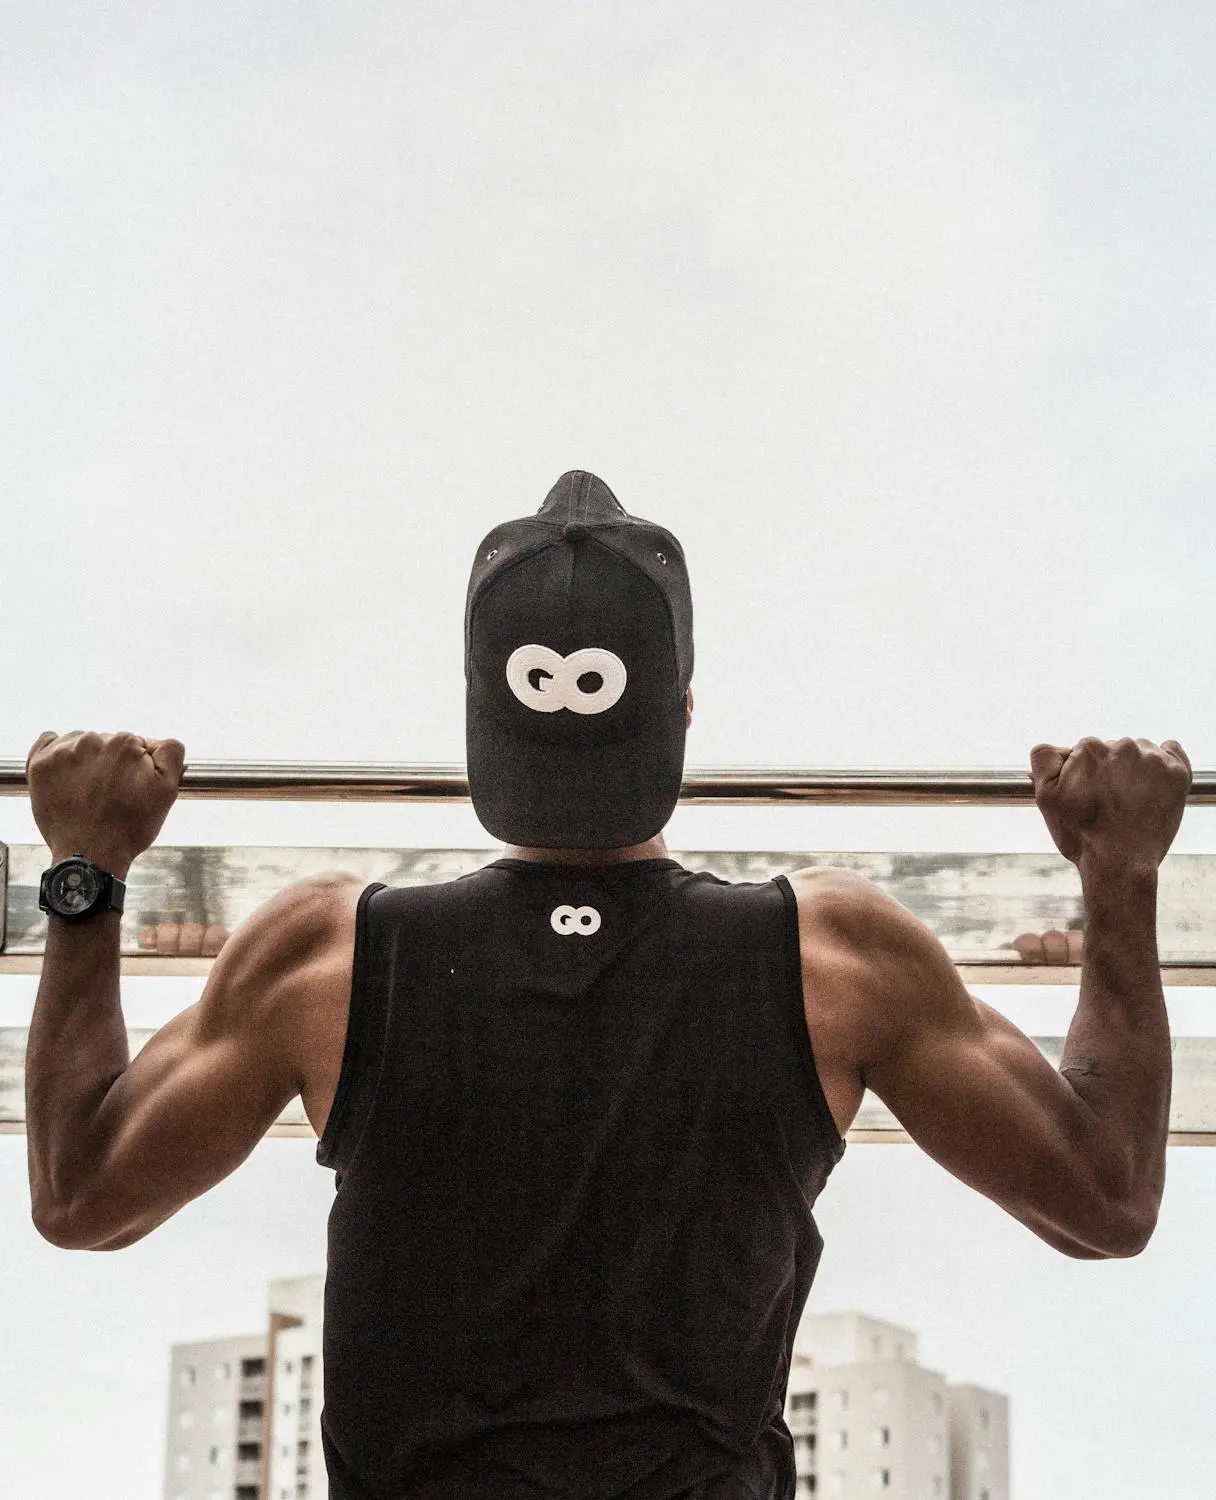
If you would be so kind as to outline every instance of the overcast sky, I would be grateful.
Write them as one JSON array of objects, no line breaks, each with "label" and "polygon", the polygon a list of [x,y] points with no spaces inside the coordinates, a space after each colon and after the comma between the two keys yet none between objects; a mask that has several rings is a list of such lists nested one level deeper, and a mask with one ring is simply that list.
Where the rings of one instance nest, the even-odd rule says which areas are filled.
[{"label": "overcast sky", "polygon": [[[698,620],[692,764],[1024,766],[1032,742],[1130,734],[1182,740],[1197,767],[1216,766],[1214,553],[1216,11],[1191,3],[796,3],[378,4],[9,3],[0,12],[0,570],[6,630],[0,676],[0,756],[22,756],[41,729],[122,728],[183,739],[192,758],[462,760],[461,606],[475,544],[499,520],[534,510],[563,469],[585,466],[685,542]],[[1216,1152],[1173,1151],[1162,1225],[1145,1255],[1120,1265],[1068,1262],[912,1150],[852,1147],[821,1202],[827,1249],[810,1308],[856,1307],[918,1328],[926,1364],[1011,1395],[1016,1500],[1209,1500],[1216,1448],[1210,1416]],[[23,1140],[1,1137],[0,1440],[7,1486],[30,1500],[159,1500],[169,1343],[257,1329],[269,1278],[321,1269],[332,1180],[302,1143],[266,1142],[235,1176],[138,1246],[111,1257],[55,1252],[29,1229]],[[673,847],[1051,848],[1034,812],[685,812],[672,825]],[[468,810],[187,805],[172,812],[163,840],[488,844]],[[1069,991],[984,993],[1039,1033],[1067,1026]],[[199,987],[144,981],[126,984],[128,1020],[159,1023]],[[1172,997],[1176,1028],[1208,1032],[1213,992]],[[0,981],[0,1024],[28,1019],[33,985]],[[1216,850],[1216,818],[1191,811],[1176,849]],[[26,803],[0,802],[0,839],[33,840]]]}]

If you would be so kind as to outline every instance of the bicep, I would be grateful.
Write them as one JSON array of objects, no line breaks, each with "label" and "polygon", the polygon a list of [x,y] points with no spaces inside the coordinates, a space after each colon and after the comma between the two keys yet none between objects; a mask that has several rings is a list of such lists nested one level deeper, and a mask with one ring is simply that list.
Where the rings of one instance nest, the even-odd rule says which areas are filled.
[{"label": "bicep", "polygon": [[291,920],[288,900],[279,897],[237,929],[216,960],[201,999],[157,1031],[108,1090],[88,1126],[88,1166],[76,1201],[65,1209],[62,1243],[73,1248],[118,1248],[136,1241],[234,1171],[250,1154],[300,1088],[288,1042],[284,1002],[297,976],[283,949],[284,928]]},{"label": "bicep", "polygon": [[987,1196],[1052,1245],[1076,1256],[1114,1254],[1122,1232],[1117,1209],[1100,1188],[1106,1149],[1097,1117],[1027,1036],[1006,1017],[969,994],[944,947],[932,932],[892,899],[877,892],[869,899],[864,930],[874,946],[864,1004],[879,1018],[866,1037],[861,1076],[918,1145],[961,1181]]},{"label": "bicep", "polygon": [[967,994],[961,984],[954,1024],[926,1024],[915,1029],[893,1055],[867,1070],[866,1081],[916,1143],[957,1178],[994,1201],[1053,1246],[1077,1254],[1098,1249],[1091,1241],[1104,1241],[1104,1207],[1092,1166],[1095,1126],[1086,1106],[1027,1036],[998,1012]]},{"label": "bicep", "polygon": [[198,1002],[155,1033],[108,1092],[92,1124],[100,1155],[86,1200],[77,1213],[72,1232],[90,1248],[118,1248],[139,1239],[233,1172],[250,1154],[299,1089],[285,1071],[243,1032],[208,1028],[205,1004]]}]

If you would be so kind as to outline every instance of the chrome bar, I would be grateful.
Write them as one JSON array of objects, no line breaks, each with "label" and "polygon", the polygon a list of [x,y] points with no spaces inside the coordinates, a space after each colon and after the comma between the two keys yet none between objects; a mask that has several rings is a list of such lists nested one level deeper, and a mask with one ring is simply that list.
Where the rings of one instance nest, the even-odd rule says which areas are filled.
[{"label": "chrome bar", "polygon": [[[681,803],[697,805],[752,805],[819,804],[884,806],[930,804],[1007,806],[1033,803],[1033,788],[1028,772],[1004,769],[916,769],[874,768],[802,770],[758,767],[689,767],[681,793]],[[191,799],[450,803],[469,800],[466,770],[457,765],[267,761],[188,761],[180,795]],[[18,796],[27,794],[24,761],[0,758],[0,795]],[[1188,802],[1216,806],[1216,771],[1197,771]]]},{"label": "chrome bar", "polygon": [[[937,935],[953,962],[966,967],[974,982],[1073,983],[1084,945],[1082,890],[1077,869],[1057,853],[751,851],[677,850],[672,853],[686,868],[705,871],[731,882],[756,882],[810,868],[845,868],[884,888]],[[494,849],[255,846],[178,846],[158,844],[139,857],[129,873],[120,940],[123,958],[142,963],[154,958],[184,965],[211,958],[227,935],[284,887],[327,871],[344,871],[360,880],[397,886],[428,885],[468,875],[498,857]],[[1175,973],[1206,973],[1206,982],[1216,985],[1216,855],[1168,854],[1159,871],[1157,929],[1164,983],[1204,983]],[[38,905],[39,882],[51,856],[45,845],[15,844],[7,849],[6,933],[0,960],[0,975],[43,952],[48,921]]]},{"label": "chrome bar", "polygon": [[[1184,1037],[1173,1040],[1173,1079],[1169,1124],[1171,1145],[1216,1145],[1216,1037]],[[0,1027],[0,1134],[23,1134],[26,1126],[24,1069],[28,1030],[23,1027]],[[884,1144],[906,1143],[908,1139],[897,1119],[875,1095],[867,1091],[848,1137],[850,1142]],[[275,1137],[317,1139],[298,1095],[282,1112],[266,1134]],[[1064,1041],[1062,1037],[1034,1037],[1033,1041],[1054,1069],[1059,1067]],[[154,1034],[150,1029],[128,1028],[128,1048],[133,1058]]]}]

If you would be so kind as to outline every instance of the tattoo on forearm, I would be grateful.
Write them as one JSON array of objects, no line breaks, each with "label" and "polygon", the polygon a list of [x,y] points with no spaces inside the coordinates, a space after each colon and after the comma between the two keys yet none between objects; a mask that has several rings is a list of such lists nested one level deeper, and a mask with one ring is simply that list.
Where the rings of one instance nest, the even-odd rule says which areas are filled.
[{"label": "tattoo on forearm", "polygon": [[1062,1064],[1059,1070],[1060,1074],[1066,1077],[1071,1074],[1083,1077],[1103,1077],[1103,1069],[1101,1065],[1095,1058],[1080,1057]]}]

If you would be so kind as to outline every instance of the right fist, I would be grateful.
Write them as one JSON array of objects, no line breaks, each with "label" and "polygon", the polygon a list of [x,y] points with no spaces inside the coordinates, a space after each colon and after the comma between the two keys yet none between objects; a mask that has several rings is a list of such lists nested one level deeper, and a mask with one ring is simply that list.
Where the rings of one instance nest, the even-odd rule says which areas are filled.
[{"label": "right fist", "polygon": [[1093,857],[1125,863],[1150,863],[1155,868],[1165,856],[1180,825],[1193,775],[1189,759],[1179,743],[1169,739],[1160,746],[1143,738],[1106,741],[1087,736],[1070,749],[1040,743],[1031,750],[1031,770],[1036,800],[1059,851],[1074,864]]}]

